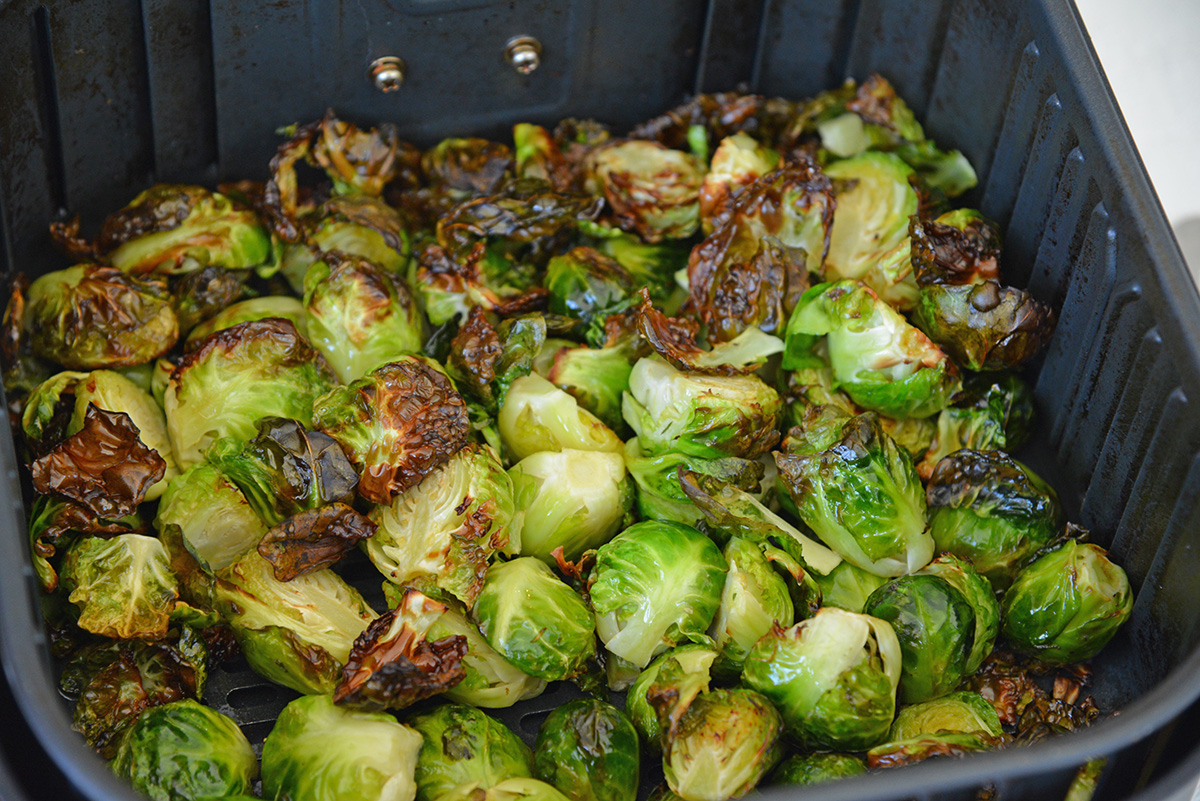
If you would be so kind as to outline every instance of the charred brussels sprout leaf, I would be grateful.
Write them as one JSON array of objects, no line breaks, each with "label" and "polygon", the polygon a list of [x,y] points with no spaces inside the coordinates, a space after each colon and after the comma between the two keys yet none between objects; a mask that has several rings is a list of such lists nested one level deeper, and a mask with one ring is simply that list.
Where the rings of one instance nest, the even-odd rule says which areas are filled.
[{"label": "charred brussels sprout leaf", "polygon": [[781,710],[790,733],[808,747],[861,751],[885,739],[896,710],[896,690],[901,674],[901,646],[890,624],[877,618],[825,607],[814,616],[787,629],[776,627],[749,651],[743,673],[743,682],[770,698]]},{"label": "charred brussels sprout leaf", "polygon": [[637,330],[651,349],[678,370],[690,373],[727,376],[747,374],[759,368],[771,356],[783,350],[783,343],[778,339],[755,328],[746,330],[728,342],[721,343],[707,351],[700,348],[696,341],[697,326],[693,321],[668,317],[653,307],[647,292],[643,289],[640,296],[641,303],[636,313]]},{"label": "charred brussels sprout leaf", "polygon": [[193,467],[169,485],[159,504],[155,525],[161,536],[167,538],[167,529],[176,529],[184,547],[204,569],[214,573],[226,568],[256,546],[267,531],[267,527],[234,482],[206,461]]},{"label": "charred brussels sprout leaf", "polygon": [[789,321],[783,366],[788,369],[824,366],[815,351],[823,336],[836,389],[842,389],[861,407],[894,417],[929,417],[947,406],[961,385],[955,365],[928,338],[885,303],[869,287],[854,281],[847,280],[815,286],[806,292]]},{"label": "charred brussels sprout leaf", "polygon": [[249,792],[258,772],[257,760],[249,742],[233,720],[191,699],[185,699],[148,710],[140,716],[124,738],[113,762],[113,769],[116,774],[129,780],[136,790],[156,801],[180,800],[197,801]]},{"label": "charred brussels sprout leaf", "polygon": [[867,755],[868,763],[873,767],[892,767],[915,763],[934,756],[955,755],[999,747],[1007,741],[998,716],[993,706],[978,693],[963,690],[937,699],[904,707],[893,724],[890,734],[890,742],[874,747]]},{"label": "charred brussels sprout leaf", "polygon": [[889,622],[899,639],[903,660],[900,684],[901,703],[910,704],[937,698],[953,690],[966,675],[974,641],[976,626],[974,609],[961,592],[950,582],[938,575],[905,575],[878,588],[868,599],[863,612]]},{"label": "charred brussels sprout leaf", "polygon": [[554,575],[546,565],[536,558],[526,557],[494,565],[488,572],[484,585],[471,615],[491,646],[525,673],[550,681],[569,678],[579,673],[595,651],[595,622],[589,609],[574,591]]},{"label": "charred brussels sprout leaf", "polygon": [[286,581],[335,564],[361,541],[372,536],[377,529],[377,525],[344,503],[334,503],[329,505],[296,513],[268,531],[258,544],[257,551],[272,565],[276,579]]},{"label": "charred brussels sprout leaf", "polygon": [[771,778],[773,783],[794,786],[808,786],[866,773],[867,767],[861,758],[852,754],[834,753],[815,753],[794,756],[782,762]]},{"label": "charred brussels sprout leaf", "polygon": [[706,633],[719,605],[727,563],[713,542],[692,528],[674,523],[643,521],[630,527],[598,550],[594,568],[589,578],[589,593],[596,616],[596,630],[609,652],[643,669],[654,656],[685,640],[708,642]]},{"label": "charred brussels sprout leaf", "polygon": [[1040,549],[1051,543],[1063,530],[1064,517],[1056,493],[1032,472],[1002,452],[961,450],[941,460],[933,471],[926,493],[931,513],[930,530],[937,548],[971,561],[977,571],[989,579],[995,589],[1003,589],[1009,585],[1022,565]]},{"label": "charred brussels sprout leaf", "polygon": [[714,218],[723,216],[734,197],[761,176],[774,170],[780,159],[779,153],[762,145],[746,134],[736,133],[721,140],[713,156],[700,190],[700,217],[706,233],[712,232]]},{"label": "charred brussels sprout leaf", "polygon": [[645,668],[628,688],[625,711],[647,746],[656,754],[661,750],[664,724],[677,723],[680,716],[700,693],[708,691],[711,678],[710,671],[719,653],[708,644],[688,643],[674,648],[658,657]]},{"label": "charred brussels sprout leaf", "polygon": [[828,545],[842,557],[869,572],[885,576],[907,574],[925,565],[933,555],[933,540],[925,529],[925,498],[919,478],[907,453],[882,431],[878,416],[872,413],[849,417],[830,407],[821,407],[797,441],[789,437],[790,452],[775,454],[780,475],[804,522]]},{"label": "charred brussels sprout leaf", "polygon": [[517,268],[499,252],[489,250],[481,240],[461,260],[454,257],[441,245],[429,245],[420,253],[415,284],[423,297],[425,311],[432,325],[440,326],[456,317],[465,317],[471,308],[478,307],[501,314],[515,314],[543,309],[548,295],[545,289],[532,286],[533,272]]},{"label": "charred brussels sprout leaf", "polygon": [[1064,664],[1089,659],[1108,643],[1132,613],[1133,594],[1124,570],[1109,560],[1104,550],[1094,544],[1084,544],[1070,538],[1057,548],[1043,555],[1022,570],[1004,595],[1002,610],[1004,636],[1018,650],[1052,664]]},{"label": "charred brussels sprout leaf", "polygon": [[531,374],[536,357],[546,340],[546,320],[540,315],[528,315],[504,321],[494,327],[480,307],[475,307],[452,341],[447,366],[463,391],[483,405],[489,413],[494,413],[502,406],[510,388],[515,380]]},{"label": "charred brussels sprout leaf", "polygon": [[41,276],[29,288],[25,320],[32,349],[37,356],[56,362],[70,369],[120,368],[146,363],[169,351],[179,337],[179,322],[164,284],[151,280],[141,280],[114,268],[83,264]]},{"label": "charred brussels sprout leaf", "polygon": [[389,505],[374,507],[369,516],[380,528],[365,544],[369,558],[389,581],[397,585],[415,585],[428,592],[456,597],[469,607],[475,603],[494,553],[499,550],[514,554],[520,549],[519,524],[513,505],[512,482],[489,447],[471,444],[457,451],[448,461],[432,470],[417,484],[395,497]]},{"label": "charred brussels sprout leaf", "polygon": [[232,271],[211,265],[187,274],[172,282],[171,291],[181,333],[191,331],[195,325],[212,317],[226,307],[241,299],[246,293],[246,273]]},{"label": "charred brussels sprout leaf", "polygon": [[467,651],[462,660],[464,675],[463,680],[447,690],[445,696],[449,700],[484,708],[507,708],[518,702],[541,695],[547,683],[522,671],[503,657],[489,645],[477,627],[455,606],[451,605],[429,630],[429,638],[439,639],[457,635],[466,637]]},{"label": "charred brussels sprout leaf", "polygon": [[936,424],[936,434],[917,470],[927,480],[941,459],[959,450],[968,449],[979,451],[1000,450],[1011,453],[1016,451],[1026,442],[1032,431],[1034,414],[1034,402],[1032,392],[1022,380],[1009,373],[994,374],[970,374],[964,380],[964,391],[954,399],[954,404],[939,413]]},{"label": "charred brussels sprout leaf", "polygon": [[738,688],[716,690],[700,695],[687,709],[674,732],[668,735],[664,747],[663,768],[668,787],[686,801],[717,801],[740,797],[751,791],[775,765],[783,754],[783,719],[767,697],[753,690]]},{"label": "charred brussels sprout leaf", "polygon": [[110,520],[99,517],[85,505],[56,496],[39,495],[34,500],[29,516],[29,538],[34,568],[44,592],[53,592],[58,586],[59,578],[54,566],[50,561],[60,549],[73,540],[76,535],[107,537],[131,533],[145,533],[144,523],[136,514]]},{"label": "charred brussels sprout leaf", "polygon": [[455,635],[431,642],[427,636],[430,628],[446,610],[445,606],[427,597],[418,590],[406,590],[398,605],[373,621],[354,643],[343,672],[343,678],[333,695],[335,703],[361,708],[403,709],[418,701],[445,691],[463,679],[462,659],[466,652],[467,642],[465,636]]},{"label": "charred brussels sprout leaf", "polygon": [[917,282],[922,287],[933,284],[956,285],[969,285],[998,280],[1001,240],[996,227],[978,212],[970,209],[959,209],[942,215],[931,221],[914,216],[908,225],[912,242],[912,260]]},{"label": "charred brussels sprout leaf", "polygon": [[228,306],[207,320],[193,328],[187,337],[185,348],[191,350],[212,334],[242,323],[270,318],[281,318],[290,321],[302,337],[307,337],[307,328],[303,303],[298,299],[286,296],[276,296],[272,295],[244,300]]},{"label": "charred brussels sprout leaf", "polygon": [[577,247],[565,254],[553,257],[547,265],[545,284],[550,293],[549,310],[553,313],[574,318],[586,326],[624,309],[641,283],[617,261],[590,247]]},{"label": "charred brussels sprout leaf", "polygon": [[364,259],[331,251],[310,268],[305,279],[305,315],[308,338],[323,355],[345,384],[362,377],[381,364],[403,354],[419,351],[424,341],[423,322],[419,310],[405,285]]},{"label": "charred brussels sprout leaf", "polygon": [[345,387],[337,387],[315,401],[313,416],[316,427],[336,439],[362,473],[357,490],[363,498],[373,503],[386,504],[396,495],[413,486],[465,444],[469,428],[464,401],[444,374],[417,358],[411,358],[386,364]]},{"label": "charred brussels sprout leaf", "polygon": [[818,272],[829,247],[834,204],[832,185],[813,161],[801,160],[762,176],[739,194],[719,227],[692,252],[688,267],[690,300],[715,339],[726,342],[753,325],[769,333],[783,333],[788,316],[808,286],[808,272]]},{"label": "charred brussels sprout leaf", "polygon": [[619,453],[565,449],[560,452],[541,452],[527,457],[510,469],[516,508],[523,514],[521,534],[521,554],[527,556],[535,556],[552,565],[556,550],[568,561],[575,562],[588,550],[599,547],[610,540],[627,521],[633,498],[633,488],[626,474],[623,455]]},{"label": "charred brussels sprout leaf", "polygon": [[534,758],[537,777],[551,784],[576,801],[632,801],[636,800],[640,776],[640,753],[637,733],[632,723],[620,710],[605,702],[590,698],[581,698],[569,702],[551,712],[539,729]]},{"label": "charred brussels sprout leaf", "polygon": [[466,193],[487,194],[498,189],[513,165],[513,153],[506,145],[477,138],[450,138],[443,141],[423,154],[421,161],[422,170],[431,184]]},{"label": "charred brussels sprout leaf", "polygon": [[513,127],[513,136],[515,156],[515,173],[518,178],[536,178],[550,183],[558,191],[571,189],[573,178],[570,167],[558,144],[548,131],[541,126],[525,123],[519,123]]},{"label": "charred brussels sprout leaf", "polygon": [[335,383],[326,363],[289,321],[277,317],[242,323],[211,335],[181,362],[172,375],[164,396],[164,407],[171,441],[181,470],[200,462],[209,445],[223,437],[243,442],[255,436],[258,421],[273,416],[293,419],[307,427],[312,425],[314,399]]},{"label": "charred brussels sprout leaf", "polygon": [[497,422],[506,453],[512,458],[518,460],[539,452],[555,452],[567,449],[618,452],[622,449],[621,440],[593,414],[579,406],[575,398],[538,375],[532,374],[514,380],[499,412]]},{"label": "charred brussels sprout leaf", "polygon": [[159,184],[138,195],[129,205],[107,218],[95,243],[97,253],[117,269],[136,274],[153,272],[169,274],[189,273],[210,266],[231,270],[244,269],[264,264],[272,255],[271,239],[253,211],[240,206],[227,197],[196,186]]},{"label": "charred brussels sprout leaf", "polygon": [[652,243],[667,239],[680,239],[690,237],[699,227],[699,192],[703,179],[704,167],[700,160],[683,152],[667,148],[655,142],[636,140],[625,140],[598,147],[588,154],[585,164],[586,173],[585,186],[592,194],[605,198],[617,226]]},{"label": "charred brussels sprout leaf", "polygon": [[698,129],[701,140],[715,142],[738,133],[744,133],[770,141],[796,109],[793,103],[779,98],[765,98],[759,95],[730,92],[710,94],[697,94],[682,104],[635,127],[630,135],[635,138],[656,140],[670,147],[683,148],[693,141]]},{"label": "charred brussels sprout leaf", "polygon": [[1000,607],[990,583],[974,569],[970,562],[947,553],[936,559],[920,571],[921,574],[937,576],[943,579],[962,594],[974,611],[975,617],[974,641],[965,668],[965,674],[973,674],[992,651],[1000,625]]},{"label": "charred brussels sprout leaf", "polygon": [[307,801],[345,801],[349,799],[413,799],[416,793],[415,772],[423,741],[421,733],[398,723],[391,714],[350,710],[334,704],[328,694],[297,698],[284,708],[262,747],[262,782],[264,798],[288,798]]},{"label": "charred brussels sprout leaf", "polygon": [[351,499],[357,480],[357,475],[336,441],[323,433],[308,430],[296,420],[268,417],[258,421],[258,436],[244,443],[229,439],[219,440],[207,453],[208,460],[237,485],[264,523],[274,527],[293,515],[331,503]]},{"label": "charred brussels sprout leaf", "polygon": [[729,566],[720,602],[709,633],[721,653],[721,658],[715,668],[719,674],[739,674],[749,649],[775,625],[791,626],[795,616],[793,603],[783,579],[775,572],[759,544],[746,539],[732,538],[725,547],[724,556]]},{"label": "charred brussels sprout leaf", "polygon": [[445,794],[465,784],[477,781],[479,789],[487,789],[509,778],[533,777],[533,753],[516,735],[501,723],[473,707],[462,704],[447,704],[410,718],[406,723],[424,737],[416,768],[417,801],[436,801]]},{"label": "charred brussels sprout leaf", "polygon": [[86,631],[119,639],[157,639],[166,635],[179,594],[178,582],[170,567],[167,553],[161,542],[155,538],[136,534],[121,534],[111,538],[87,537],[75,543],[67,553],[62,566],[62,583],[69,593],[68,599],[79,608],[78,626]]}]

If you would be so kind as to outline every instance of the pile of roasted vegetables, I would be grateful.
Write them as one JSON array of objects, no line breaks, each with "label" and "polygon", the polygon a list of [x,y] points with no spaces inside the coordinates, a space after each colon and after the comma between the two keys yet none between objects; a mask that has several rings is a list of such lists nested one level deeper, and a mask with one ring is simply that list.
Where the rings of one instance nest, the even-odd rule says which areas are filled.
[{"label": "pile of roasted vegetables", "polygon": [[[4,385],[32,489],[28,538],[76,729],[138,789],[156,799],[264,798],[297,801],[544,799],[631,801],[661,759],[660,798],[721,801],[765,784],[804,784],[950,755],[1027,743],[1095,720],[1085,666],[1130,615],[1133,597],[1125,573],[1066,519],[1054,490],[1013,456],[1034,428],[1033,394],[1016,373],[1052,336],[1054,311],[1000,278],[1000,232],[979,213],[949,203],[976,182],[965,156],[935,146],[885,79],[875,76],[800,102],[733,94],[702,95],[621,137],[590,119],[514,127],[512,144],[455,137],[422,152],[386,127],[362,129],[333,117],[286,129],[267,184],[150,187],[86,239],[77,221],[54,224],[51,234],[76,265],[14,284],[3,328]],[[296,692],[257,752],[233,720],[202,704],[207,677],[222,661],[243,659],[259,675]],[[566,680],[581,691],[546,717],[533,750],[484,710],[512,706]],[[357,581],[374,604],[343,578],[371,562],[385,580]]]}]

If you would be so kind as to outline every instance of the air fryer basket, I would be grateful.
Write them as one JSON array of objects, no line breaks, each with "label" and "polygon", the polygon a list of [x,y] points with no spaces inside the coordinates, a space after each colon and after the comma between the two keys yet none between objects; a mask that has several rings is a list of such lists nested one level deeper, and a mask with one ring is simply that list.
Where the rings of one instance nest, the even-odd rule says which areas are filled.
[{"label": "air fryer basket", "polygon": [[[1023,748],[930,763],[803,790],[807,800],[970,798],[984,784],[994,785],[1000,798],[1060,798],[1077,766],[1095,756],[1109,757],[1098,798],[1145,797],[1176,788],[1198,763],[1193,732],[1170,722],[1200,697],[1200,418],[1188,399],[1200,396],[1200,301],[1072,6],[1065,0],[569,0],[512,3],[493,0],[278,0],[269,4],[213,0],[0,0],[0,268],[34,275],[66,265],[51,253],[45,224],[66,210],[83,215],[85,228],[156,180],[202,182],[264,175],[279,124],[315,119],[330,105],[349,120],[395,122],[403,136],[421,144],[466,132],[503,137],[514,122],[589,115],[623,127],[665,109],[692,92],[745,86],[756,92],[801,97],[876,70],[892,80],[936,140],[964,151],[978,170],[981,186],[964,199],[1005,227],[1005,277],[1062,310],[1057,335],[1034,375],[1041,427],[1026,458],[1059,490],[1068,511],[1124,564],[1137,593],[1132,621],[1095,662],[1097,703],[1123,712],[1082,732]],[[0,654],[13,695],[38,743],[82,798],[133,801],[136,797],[70,729],[69,709],[57,692],[28,554],[16,461],[11,441],[2,438],[0,499]],[[247,726],[254,742],[291,695],[242,670],[218,672],[206,699]],[[515,35],[534,35],[543,45],[541,68],[519,76],[504,60],[505,43]],[[383,95],[367,79],[368,64],[382,56],[399,56],[407,67],[401,90]],[[552,692],[505,716],[526,733],[562,697]],[[1143,786],[1170,757],[1180,765],[1151,790]]]}]

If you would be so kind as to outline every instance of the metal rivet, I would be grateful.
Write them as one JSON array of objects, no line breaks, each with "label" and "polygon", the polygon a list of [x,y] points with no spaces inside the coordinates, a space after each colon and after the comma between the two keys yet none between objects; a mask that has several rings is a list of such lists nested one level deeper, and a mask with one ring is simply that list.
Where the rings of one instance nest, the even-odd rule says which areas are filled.
[{"label": "metal rivet", "polygon": [[516,72],[522,75],[527,75],[539,68],[542,49],[540,42],[532,36],[523,35],[511,38],[506,44],[505,51],[505,57]]},{"label": "metal rivet", "polygon": [[387,56],[373,60],[369,68],[369,75],[376,89],[384,93],[391,93],[400,89],[405,77],[405,65],[403,60],[397,57]]}]

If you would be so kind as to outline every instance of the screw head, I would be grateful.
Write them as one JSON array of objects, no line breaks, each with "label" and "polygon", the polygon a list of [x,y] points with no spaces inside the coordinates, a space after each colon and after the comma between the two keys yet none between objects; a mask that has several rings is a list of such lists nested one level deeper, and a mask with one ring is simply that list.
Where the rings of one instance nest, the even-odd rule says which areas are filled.
[{"label": "screw head", "polygon": [[400,89],[405,77],[405,65],[402,59],[390,56],[386,56],[374,60],[369,67],[369,75],[376,89],[384,93],[391,93]]},{"label": "screw head", "polygon": [[528,75],[537,69],[540,65],[540,59],[542,47],[539,41],[531,36],[519,36],[510,39],[506,45],[505,52],[506,59],[517,73],[524,75]]}]

